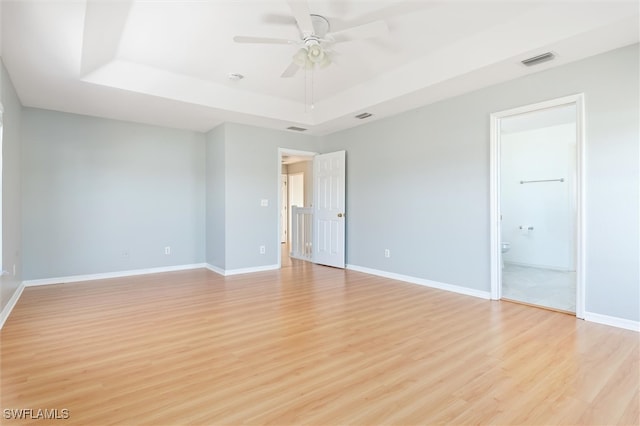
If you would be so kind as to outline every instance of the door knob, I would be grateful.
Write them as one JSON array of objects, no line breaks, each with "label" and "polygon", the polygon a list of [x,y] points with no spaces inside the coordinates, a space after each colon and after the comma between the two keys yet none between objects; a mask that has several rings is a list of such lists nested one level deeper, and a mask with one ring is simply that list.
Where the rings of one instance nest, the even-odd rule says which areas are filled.
[{"label": "door knob", "polygon": [[339,213],[336,215],[340,218],[344,216],[344,214],[343,213]]}]

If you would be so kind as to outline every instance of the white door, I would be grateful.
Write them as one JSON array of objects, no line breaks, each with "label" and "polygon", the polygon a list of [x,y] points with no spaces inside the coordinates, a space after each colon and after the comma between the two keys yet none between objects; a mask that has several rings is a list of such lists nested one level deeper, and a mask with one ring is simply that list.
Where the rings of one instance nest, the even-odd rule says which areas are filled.
[{"label": "white door", "polygon": [[313,252],[313,262],[320,264],[342,268],[345,267],[345,150],[332,153],[315,155],[313,168],[314,178],[314,229]]},{"label": "white door", "polygon": [[281,227],[281,232],[280,243],[287,243],[288,225],[288,201],[287,178],[287,174],[282,174],[281,177]]}]

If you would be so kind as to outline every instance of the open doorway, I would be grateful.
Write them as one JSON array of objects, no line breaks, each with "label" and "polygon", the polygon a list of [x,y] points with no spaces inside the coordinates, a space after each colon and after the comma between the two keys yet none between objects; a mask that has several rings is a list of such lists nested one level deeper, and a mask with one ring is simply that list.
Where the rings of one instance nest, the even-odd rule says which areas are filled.
[{"label": "open doorway", "polygon": [[296,259],[295,253],[292,261],[292,248],[295,244],[292,240],[294,236],[293,228],[296,224],[296,212],[303,209],[313,209],[313,159],[316,153],[296,150],[279,149],[280,183],[279,199],[280,213],[278,225],[281,244],[281,249],[279,255],[279,263],[281,267],[291,266]]},{"label": "open doorway", "polygon": [[[305,188],[305,183],[309,181],[311,173],[308,169],[312,168],[312,160],[306,161],[290,164],[288,167],[289,172],[287,176],[289,182],[287,195],[288,199],[287,211],[288,209],[287,222],[288,230],[292,230],[293,226],[292,221],[294,212],[296,208],[310,208],[311,206],[310,202],[305,200],[305,195],[310,192],[310,188]],[[288,237],[287,242],[291,246],[293,232],[289,231],[287,233]]]},{"label": "open doorway", "polygon": [[491,208],[492,298],[519,302],[575,314],[581,319],[584,315],[583,250],[582,234],[583,212],[582,148],[583,144],[582,96],[577,95],[492,114],[491,120]]},{"label": "open doorway", "polygon": [[[3,269],[2,238],[2,177],[3,173],[2,170],[3,160],[2,156],[3,148],[3,117],[4,109],[1,102],[0,105],[0,277],[6,273]],[[14,276],[15,274],[15,264],[13,268]]]}]

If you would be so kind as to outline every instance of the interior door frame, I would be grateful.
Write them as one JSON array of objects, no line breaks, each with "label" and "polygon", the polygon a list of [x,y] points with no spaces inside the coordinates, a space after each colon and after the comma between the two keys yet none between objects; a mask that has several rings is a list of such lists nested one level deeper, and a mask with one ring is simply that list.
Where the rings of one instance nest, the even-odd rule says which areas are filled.
[{"label": "interior door frame", "polygon": [[[3,264],[3,259],[2,238],[3,234],[2,229],[3,217],[2,213],[3,209],[3,190],[2,192],[3,184],[3,143],[4,123],[3,125],[4,107],[0,101],[0,280],[3,275],[9,275],[9,273],[3,269],[6,265]],[[14,276],[15,274],[15,264],[13,268]],[[0,322],[0,327],[2,326],[2,322]]]},{"label": "interior door frame", "polygon": [[[319,152],[306,151],[284,148],[278,148],[277,161],[277,201],[278,208],[279,210],[282,202],[281,196],[280,183],[282,171],[282,159],[283,155],[315,157]],[[278,214],[276,238],[276,242],[275,247],[277,247],[277,262],[278,268],[282,268],[282,254],[280,238],[282,230],[281,228],[280,215]]]},{"label": "interior door frame", "polygon": [[501,257],[500,182],[500,168],[501,164],[500,153],[500,139],[501,119],[521,114],[560,106],[575,105],[576,113],[576,251],[576,317],[584,320],[585,304],[585,284],[584,280],[585,252],[585,182],[585,124],[584,93],[577,94],[549,100],[490,114],[490,244],[491,300],[498,300],[502,299],[502,278]]},{"label": "interior door frame", "polygon": [[[279,232],[280,230],[280,237],[281,243],[288,243],[289,239],[289,228],[288,224],[290,220],[289,204],[288,199],[289,188],[288,183],[288,174],[281,173],[280,182],[280,218],[281,222]],[[285,221],[287,224],[286,231],[283,229],[282,222],[283,206],[285,211]],[[283,197],[283,192],[286,192],[286,203]],[[284,241],[282,241],[282,234],[284,230]]]}]

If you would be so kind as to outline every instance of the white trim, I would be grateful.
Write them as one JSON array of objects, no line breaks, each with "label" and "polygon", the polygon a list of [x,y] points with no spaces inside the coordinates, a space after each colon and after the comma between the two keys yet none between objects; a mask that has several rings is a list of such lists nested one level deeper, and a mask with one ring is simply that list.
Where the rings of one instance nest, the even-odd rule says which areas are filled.
[{"label": "white trim", "polygon": [[213,272],[223,276],[225,275],[225,273],[224,269],[218,267],[207,263],[205,266],[205,268]]},{"label": "white trim", "polygon": [[268,265],[255,267],[243,268],[229,270],[225,270],[210,264],[203,266],[211,271],[223,276],[230,276],[235,275],[252,273],[268,271],[276,270],[281,268],[281,266],[276,264],[272,265]]},{"label": "white trim", "polygon": [[244,274],[260,272],[269,271],[280,269],[281,265],[276,264],[270,265],[254,267],[235,269],[229,270],[225,270],[225,276]]},{"label": "white trim", "polygon": [[615,317],[594,313],[588,312],[584,312],[584,319],[587,321],[620,328],[638,332],[640,332],[640,321],[634,321],[621,318]]},{"label": "white trim", "polygon": [[500,172],[500,120],[496,114],[491,114],[490,119],[490,278],[491,288],[490,292],[492,300],[500,300],[502,296],[501,281],[501,258],[500,201],[499,194]]},{"label": "white trim", "polygon": [[396,280],[438,289],[489,300],[491,298],[489,292],[485,291],[477,290],[461,286],[437,282],[420,278],[364,267],[350,264],[346,264],[346,269]]},{"label": "white trim", "polygon": [[[0,101],[0,276],[4,275],[3,264],[3,243],[2,245],[3,237],[3,225],[3,206],[3,190],[2,192],[3,184],[3,137],[4,133],[3,122],[4,107]],[[0,326],[1,329],[1,323]]]},{"label": "white trim", "polygon": [[[28,286],[34,286],[52,284],[57,284],[65,282],[83,281],[128,276],[202,268],[202,267],[224,276],[246,273],[279,269],[279,265],[270,265],[265,267],[249,268],[226,271],[209,264],[195,264],[172,267],[158,268],[130,271],[119,273],[99,274],[61,278],[49,280],[34,280],[21,283],[0,313],[0,330],[3,326],[16,305],[24,290]],[[409,276],[347,264],[346,269],[397,280],[457,293],[486,299],[490,299],[490,293],[449,284],[441,283]],[[634,331],[640,332],[640,322],[589,312],[584,312],[586,321]]]},{"label": "white trim", "polygon": [[17,303],[25,287],[25,283],[20,283],[20,284],[14,293],[0,313],[0,329],[3,327],[10,314]]},{"label": "white trim", "polygon": [[43,279],[29,280],[23,282],[26,287],[67,283],[97,280],[142,275],[178,271],[204,268],[207,266],[204,262],[199,264],[179,265],[173,266],[152,268],[104,273],[84,275],[80,275]]},{"label": "white trim", "polygon": [[576,226],[576,318],[585,318],[585,209],[586,203],[585,192],[585,167],[586,163],[585,154],[585,142],[586,138],[585,129],[585,110],[583,94],[576,94],[490,114],[490,262],[491,298],[495,300],[501,299],[501,258],[500,235],[500,195],[499,191],[500,175],[500,125],[501,119],[512,116],[539,110],[565,105],[576,104],[576,207],[577,211]]},{"label": "white trim", "polygon": [[584,95],[580,94],[576,96],[575,104],[576,108],[576,160],[576,206],[577,210],[576,225],[576,314],[577,318],[585,319],[586,283],[585,269],[586,267],[586,245],[585,241],[586,229],[586,163],[586,125]]}]

